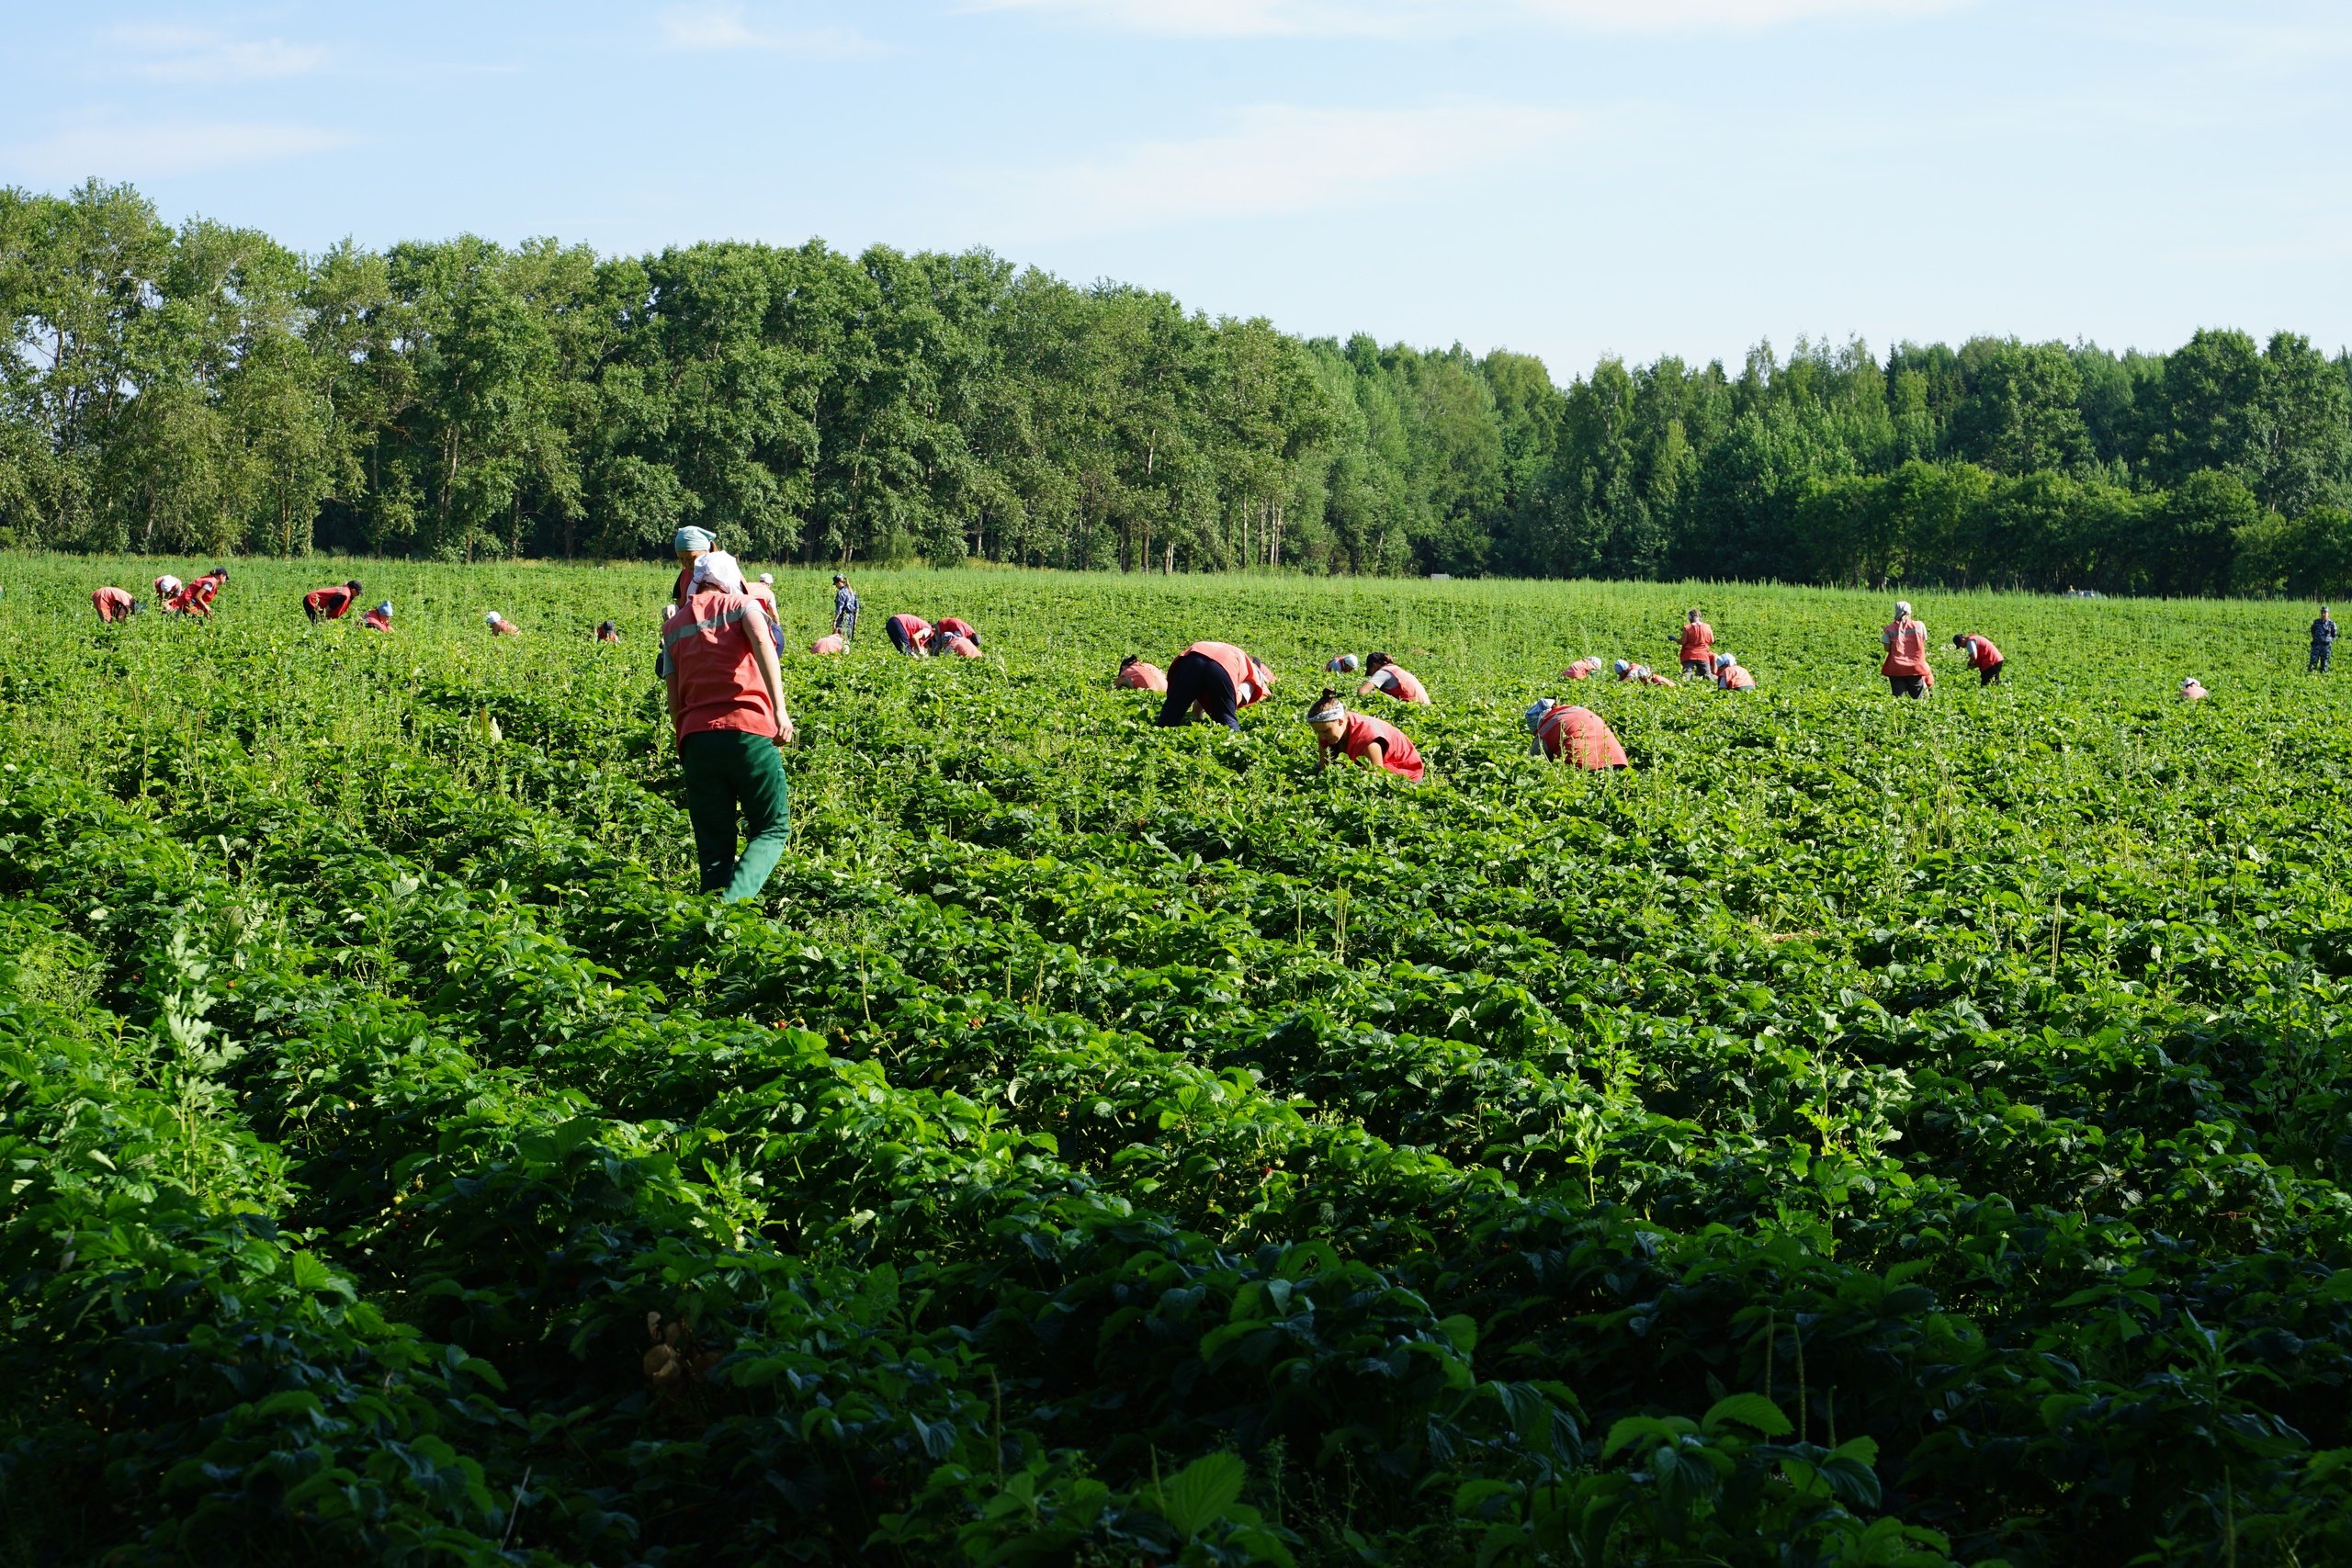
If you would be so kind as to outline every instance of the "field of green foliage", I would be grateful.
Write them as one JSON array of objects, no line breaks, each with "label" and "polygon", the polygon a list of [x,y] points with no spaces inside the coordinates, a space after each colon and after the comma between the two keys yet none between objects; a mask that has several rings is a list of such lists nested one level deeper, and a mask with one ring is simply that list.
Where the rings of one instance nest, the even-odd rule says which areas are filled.
[{"label": "field of green foliage", "polygon": [[[2301,673],[2306,606],[1919,596],[1947,679],[1928,703],[1894,704],[1876,676],[1880,596],[1774,589],[871,573],[864,643],[846,660],[787,657],[795,848],[756,907],[701,897],[650,661],[662,570],[352,564],[398,629],[307,625],[296,601],[345,563],[238,567],[214,621],[96,625],[88,591],[211,564],[0,557],[0,1561],[1535,1564],[2323,1563],[2352,1557],[2351,694]],[[1299,712],[1329,653],[1382,648],[1427,680],[1440,705],[1402,719],[1430,761],[1426,784],[1316,765]],[[1243,731],[1152,729],[1153,698],[1107,689],[1117,659],[1209,637],[1248,645],[1283,682]],[[1747,696],[1554,681],[1581,653],[1669,662],[1668,632],[1695,603],[1761,681]],[[1618,728],[1634,768],[1596,776],[1529,760],[1520,708],[1573,692]],[[984,660],[899,660],[879,634],[895,609],[978,623]],[[1964,628],[2008,653],[2013,685],[1980,694],[1947,646]],[[822,579],[779,575],[795,649],[826,628]]]}]

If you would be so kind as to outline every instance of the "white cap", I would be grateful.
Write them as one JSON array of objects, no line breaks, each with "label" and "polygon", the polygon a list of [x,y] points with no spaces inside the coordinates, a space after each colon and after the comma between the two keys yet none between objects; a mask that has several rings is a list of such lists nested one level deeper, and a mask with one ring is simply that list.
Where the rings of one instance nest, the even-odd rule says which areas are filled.
[{"label": "white cap", "polygon": [[500,623],[503,618],[499,612],[493,611],[486,614],[486,623],[492,625]]},{"label": "white cap", "polygon": [[739,564],[730,553],[714,550],[700,556],[695,561],[692,581],[697,587],[707,583],[731,594],[742,594],[746,590]]}]

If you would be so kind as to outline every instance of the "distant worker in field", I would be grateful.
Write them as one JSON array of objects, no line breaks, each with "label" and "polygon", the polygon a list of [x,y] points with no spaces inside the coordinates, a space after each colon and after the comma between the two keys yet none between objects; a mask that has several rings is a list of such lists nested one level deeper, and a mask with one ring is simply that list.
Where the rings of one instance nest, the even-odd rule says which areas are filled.
[{"label": "distant worker in field", "polygon": [[184,586],[182,580],[174,575],[166,573],[157,577],[152,585],[154,602],[160,605],[168,605],[171,600],[179,593]]},{"label": "distant worker in field", "polygon": [[1325,667],[1327,672],[1343,674],[1354,674],[1362,666],[1362,662],[1354,653],[1340,653],[1328,661]]},{"label": "distant worker in field", "polygon": [[809,653],[821,656],[837,656],[846,651],[847,641],[840,633],[830,633],[813,641],[808,648]]},{"label": "distant worker in field", "polygon": [[1885,653],[1881,673],[1889,680],[1892,695],[1917,699],[1925,697],[1933,678],[1927,660],[1927,633],[1924,625],[1914,617],[1909,602],[1896,602],[1894,619],[1883,630],[1882,640]]},{"label": "distant worker in field", "polygon": [[364,613],[361,618],[361,624],[366,630],[389,633],[392,626],[393,608],[390,601],[386,600]]},{"label": "distant worker in field", "polygon": [[1678,642],[1681,672],[1686,679],[1694,676],[1705,678],[1713,673],[1713,633],[1711,626],[1701,617],[1701,612],[1694,608],[1687,612],[1685,624],[1671,640]]},{"label": "distant worker in field", "polygon": [[1565,705],[1555,698],[1540,698],[1524,712],[1523,718],[1533,739],[1531,756],[1567,761],[1583,769],[1596,771],[1630,766],[1623,746],[1604,720],[1585,706]]},{"label": "distant worker in field", "polygon": [[942,639],[951,637],[961,637],[969,641],[976,650],[979,649],[981,640],[978,629],[970,623],[954,615],[941,617],[935,625],[935,637]]},{"label": "distant worker in field", "polygon": [[2338,635],[2336,624],[2333,621],[2330,607],[2322,605],[2318,616],[2310,626],[2310,648],[2307,672],[2327,673],[2331,665],[2333,645]]},{"label": "distant worker in field", "polygon": [[1124,657],[1113,682],[1114,688],[1143,691],[1164,694],[1168,687],[1168,676],[1162,670],[1133,654]]},{"label": "distant worker in field", "polygon": [[1367,678],[1359,688],[1358,695],[1366,695],[1379,692],[1408,705],[1430,705],[1431,699],[1423,682],[1384,653],[1375,651],[1367,657],[1364,666]]},{"label": "distant worker in field", "polygon": [[362,592],[361,582],[355,579],[341,585],[312,591],[304,595],[303,604],[307,618],[312,621],[339,619],[347,614]]},{"label": "distant worker in field", "polygon": [[1750,691],[1756,688],[1755,677],[1731,653],[1717,653],[1713,659],[1714,682],[1718,689],[1724,691]]},{"label": "distant worker in field", "polygon": [[115,586],[102,586],[92,593],[92,603],[101,624],[116,624],[126,621],[140,612],[141,605],[128,592]]},{"label": "distant worker in field", "polygon": [[1238,733],[1238,711],[1264,699],[1270,693],[1274,677],[1262,662],[1233,644],[1202,640],[1190,645],[1168,667],[1163,705],[1156,721],[1162,728],[1186,723],[1189,713],[1196,712]]},{"label": "distant worker in field", "polygon": [[886,620],[885,630],[893,646],[900,654],[911,657],[930,657],[935,634],[931,624],[916,616],[902,614],[893,615]]},{"label": "distant worker in field", "polygon": [[2179,697],[2185,701],[2203,701],[2209,694],[2207,690],[2197,678],[2191,677],[2184,680],[2179,689]]},{"label": "distant worker in field", "polygon": [[1424,762],[1410,739],[1390,723],[1347,709],[1334,690],[1327,686],[1307,712],[1306,720],[1318,743],[1318,767],[1328,767],[1336,753],[1360,764],[1369,762],[1417,784],[1424,779]]},{"label": "distant worker in field", "polygon": [[977,642],[964,634],[945,631],[943,627],[935,634],[934,651],[937,656],[973,659],[982,658],[982,652]]},{"label": "distant worker in field", "polygon": [[[719,892],[730,903],[756,898],[784,852],[788,834],[788,791],[778,749],[793,740],[794,729],[782,692],[780,669],[763,605],[751,595],[731,556],[709,551],[697,559],[686,598],[664,619],[662,636],[665,701],[674,729],[703,892]],[[743,819],[745,843],[737,854],[738,813]]]},{"label": "distant worker in field", "polygon": [[1957,634],[1952,640],[1952,646],[1963,653],[1969,667],[1977,671],[1980,677],[1980,689],[2000,681],[2005,665],[2004,656],[1989,639],[1975,634]]},{"label": "distant worker in field", "polygon": [[197,615],[209,620],[215,598],[229,578],[228,569],[216,567],[182,588],[164,607],[171,613]]},{"label": "distant worker in field", "polygon": [[854,641],[860,608],[859,597],[843,574],[836,574],[832,580],[835,594],[831,634],[840,637],[845,645]]},{"label": "distant worker in field", "polygon": [[515,637],[521,635],[521,628],[504,618],[501,613],[494,611],[486,614],[486,625],[493,637]]},{"label": "distant worker in field", "polygon": [[673,534],[673,552],[678,569],[672,593],[672,604],[682,602],[689,593],[695,564],[702,556],[711,550],[715,543],[715,535],[709,530],[697,526],[680,526]]},{"label": "distant worker in field", "polygon": [[1599,656],[1589,655],[1574,661],[1560,672],[1560,678],[1573,680],[1585,680],[1598,673],[1604,666],[1604,660]]},{"label": "distant worker in field", "polygon": [[1672,686],[1673,679],[1658,674],[1645,665],[1620,659],[1614,662],[1613,671],[1618,682],[1657,686]]},{"label": "distant worker in field", "polygon": [[599,623],[594,631],[594,637],[597,643],[618,643],[622,641],[619,626],[616,621],[608,618]]}]

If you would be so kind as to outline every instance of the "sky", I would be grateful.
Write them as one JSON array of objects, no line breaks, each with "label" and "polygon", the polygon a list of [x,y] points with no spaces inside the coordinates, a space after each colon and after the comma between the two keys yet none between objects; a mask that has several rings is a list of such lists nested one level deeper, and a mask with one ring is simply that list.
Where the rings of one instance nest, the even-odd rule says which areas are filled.
[{"label": "sky", "polygon": [[509,243],[543,235],[626,253],[719,238],[993,252],[1081,283],[1105,278],[1162,290],[1211,315],[1265,316],[1288,332],[1539,354],[1563,384],[1604,355],[1736,362],[1759,340],[1958,341],[1981,333],[2165,350],[2203,325],[2305,332],[2331,354],[2352,340],[2352,4],[2276,0],[606,0],[146,6],[0,1],[0,184],[62,192],[88,177],[133,183],[174,222],[196,215],[263,229],[303,251],[474,232]]}]

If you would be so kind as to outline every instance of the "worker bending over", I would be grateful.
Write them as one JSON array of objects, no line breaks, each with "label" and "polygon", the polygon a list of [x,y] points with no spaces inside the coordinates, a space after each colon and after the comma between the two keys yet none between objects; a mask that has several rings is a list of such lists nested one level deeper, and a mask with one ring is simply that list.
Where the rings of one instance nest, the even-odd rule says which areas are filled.
[{"label": "worker bending over", "polygon": [[1980,676],[1980,688],[1993,684],[2001,678],[2005,661],[2002,653],[1989,639],[1976,634],[1957,634],[1952,640],[1952,646],[1964,653],[1968,666],[1977,671]]},{"label": "worker bending over", "polygon": [[885,622],[886,633],[899,652],[910,657],[929,657],[932,651],[934,631],[931,624],[916,616],[906,615],[894,615]]},{"label": "worker bending over", "polygon": [[1417,677],[1396,663],[1384,652],[1373,652],[1365,661],[1366,679],[1359,688],[1358,695],[1367,695],[1378,691],[1407,704],[1429,705],[1431,700],[1424,685]]},{"label": "worker bending over", "polygon": [[1209,640],[1191,644],[1168,668],[1163,705],[1156,722],[1165,728],[1185,722],[1189,712],[1196,711],[1238,733],[1238,710],[1265,699],[1274,680],[1263,663],[1235,645]]},{"label": "worker bending over", "polygon": [[1333,689],[1326,686],[1306,716],[1318,742],[1318,767],[1328,767],[1336,752],[1357,763],[1371,762],[1416,784],[1424,779],[1424,762],[1412,742],[1398,728],[1378,718],[1348,710]]},{"label": "worker bending over", "polygon": [[1574,661],[1560,672],[1560,678],[1573,680],[1585,680],[1598,673],[1604,666],[1604,660],[1599,656],[1587,656]]},{"label": "worker bending over", "polygon": [[94,608],[101,624],[116,624],[126,621],[141,611],[141,605],[127,591],[112,586],[102,586],[91,593]]},{"label": "worker bending over", "polygon": [[1522,716],[1532,737],[1532,756],[1569,762],[1582,769],[1597,771],[1630,765],[1622,745],[1600,716],[1583,706],[1565,705],[1555,698],[1544,697],[1529,706]]},{"label": "worker bending over", "polygon": [[354,580],[340,585],[311,591],[303,596],[303,604],[307,618],[313,622],[322,619],[340,619],[350,610],[362,591],[361,582]]},{"label": "worker bending over", "polygon": [[486,624],[493,637],[515,637],[521,635],[521,629],[512,622],[505,619],[501,613],[493,611],[486,614]]},{"label": "worker bending over", "polygon": [[361,623],[365,629],[387,633],[391,629],[393,608],[390,601],[386,600],[363,614]]},{"label": "worker bending over", "polygon": [[1134,654],[1124,658],[1114,679],[1114,688],[1165,693],[1168,688],[1168,675],[1158,667],[1145,661]]},{"label": "worker bending over", "polygon": [[1614,662],[1613,669],[1618,682],[1657,686],[1669,686],[1674,683],[1671,678],[1658,674],[1644,665],[1620,659]]},{"label": "worker bending over", "polygon": [[1756,682],[1752,673],[1739,664],[1734,655],[1726,652],[1715,655],[1713,661],[1715,682],[1720,691],[1744,691],[1755,689]]}]

